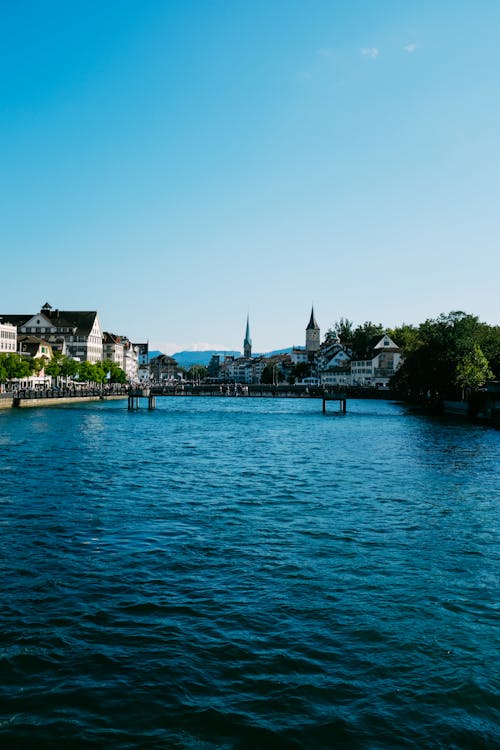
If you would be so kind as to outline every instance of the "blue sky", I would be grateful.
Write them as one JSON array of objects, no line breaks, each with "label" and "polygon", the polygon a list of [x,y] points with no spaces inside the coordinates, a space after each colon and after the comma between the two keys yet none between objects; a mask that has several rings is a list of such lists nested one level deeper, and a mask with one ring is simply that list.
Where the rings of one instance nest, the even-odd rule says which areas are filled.
[{"label": "blue sky", "polygon": [[0,237],[2,257],[1,313],[35,313],[45,301],[61,309],[98,309],[103,327],[171,353],[184,348],[242,348],[247,311],[256,352],[302,343],[312,303],[322,332],[341,317],[393,326],[460,309],[499,325],[500,233],[500,67],[498,60],[499,2],[491,1],[278,0],[56,1],[0,2]]}]

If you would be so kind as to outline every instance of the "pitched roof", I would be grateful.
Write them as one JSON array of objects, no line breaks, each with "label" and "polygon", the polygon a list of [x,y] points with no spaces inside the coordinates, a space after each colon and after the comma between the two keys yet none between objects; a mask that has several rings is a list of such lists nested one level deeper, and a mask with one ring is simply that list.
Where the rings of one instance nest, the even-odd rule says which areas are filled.
[{"label": "pitched roof", "polygon": [[82,335],[89,334],[94,324],[97,315],[97,311],[68,311],[52,310],[49,312],[44,311],[44,315],[48,318],[52,325],[59,328],[66,327],[76,328],[78,334]]},{"label": "pitched roof", "polygon": [[0,319],[8,323],[15,325],[19,328],[38,314],[43,316],[53,327],[60,328],[76,328],[79,335],[88,335],[93,327],[97,315],[97,311],[72,311],[50,310],[45,305],[40,313],[22,314],[0,314]]},{"label": "pitched roof", "polygon": [[311,314],[309,322],[306,328],[306,330],[319,330],[319,327],[315,319],[314,314],[314,309],[312,306],[311,313]]},{"label": "pitched roof", "polygon": [[22,315],[4,314],[0,314],[0,322],[9,323],[18,327],[31,318],[33,314]]}]

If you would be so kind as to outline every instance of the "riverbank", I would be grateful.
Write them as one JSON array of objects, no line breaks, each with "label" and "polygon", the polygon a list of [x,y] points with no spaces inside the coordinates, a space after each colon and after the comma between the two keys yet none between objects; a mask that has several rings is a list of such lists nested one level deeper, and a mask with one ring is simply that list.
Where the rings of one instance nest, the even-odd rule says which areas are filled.
[{"label": "riverbank", "polygon": [[81,396],[66,396],[50,398],[37,398],[21,399],[10,394],[2,394],[0,401],[0,408],[24,408],[68,405],[77,403],[92,402],[104,400],[123,400],[128,397],[125,395],[109,395],[101,396],[97,395]]}]

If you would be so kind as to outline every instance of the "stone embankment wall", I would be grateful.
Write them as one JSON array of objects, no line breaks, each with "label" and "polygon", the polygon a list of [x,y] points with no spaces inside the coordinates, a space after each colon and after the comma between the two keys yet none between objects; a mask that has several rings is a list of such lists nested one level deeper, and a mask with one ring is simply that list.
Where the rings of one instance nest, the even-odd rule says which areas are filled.
[{"label": "stone embankment wall", "polygon": [[[101,400],[101,396],[84,396],[48,398],[42,398],[14,399],[10,394],[7,399],[3,393],[0,402],[0,408],[10,408],[14,407],[19,408],[58,406],[72,404],[87,402],[92,402]],[[104,397],[104,400],[123,400],[128,397],[125,395],[111,395]]]}]

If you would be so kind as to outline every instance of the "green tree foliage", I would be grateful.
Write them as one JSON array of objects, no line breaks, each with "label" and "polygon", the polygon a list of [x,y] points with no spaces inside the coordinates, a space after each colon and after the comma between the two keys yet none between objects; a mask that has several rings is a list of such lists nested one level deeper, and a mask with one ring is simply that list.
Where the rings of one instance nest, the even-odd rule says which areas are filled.
[{"label": "green tree foliage", "polygon": [[457,363],[455,381],[461,387],[463,391],[467,388],[474,389],[478,388],[484,385],[489,378],[493,377],[493,373],[490,369],[486,358],[478,343],[473,343],[471,350],[466,352]]},{"label": "green tree foliage", "polygon": [[7,379],[7,367],[5,363],[5,359],[7,355],[3,354],[0,354],[0,383],[5,383]]},{"label": "green tree foliage", "polygon": [[196,364],[190,367],[187,374],[188,379],[194,381],[199,381],[204,379],[208,376],[208,372],[207,367],[202,365]]},{"label": "green tree foliage", "polygon": [[362,325],[357,326],[352,333],[351,340],[351,346],[353,359],[370,359],[373,355],[373,350],[376,343],[384,334],[385,330],[381,324],[375,324],[371,321],[367,321]]},{"label": "green tree foliage", "polygon": [[263,384],[276,384],[284,381],[284,375],[280,365],[276,363],[277,364],[267,364],[264,368],[262,373],[260,382]]},{"label": "green tree foliage", "polygon": [[119,367],[116,363],[110,360],[105,360],[101,363],[105,372],[105,379],[112,383],[118,383],[122,384],[126,383],[127,378],[125,373],[123,369]]},{"label": "green tree foliage", "polygon": [[494,379],[500,380],[500,326],[490,326],[484,323],[480,325],[478,333],[478,342],[488,362],[493,374]]},{"label": "green tree foliage", "polygon": [[[437,319],[429,319],[420,325],[416,333],[407,331],[408,336],[403,351],[404,361],[392,381],[392,387],[404,394],[408,394],[416,397],[428,395],[443,398],[457,398],[461,396],[464,388],[475,388],[484,383],[493,372],[489,362],[497,362],[500,355],[500,338],[494,330],[479,321],[477,317],[460,311],[440,315]],[[482,348],[480,341],[485,341],[487,345],[488,357]],[[394,337],[398,340],[398,332],[394,331]]]},{"label": "green tree foliage", "polygon": [[57,378],[61,373],[61,366],[59,357],[55,357],[49,361],[45,366],[45,373],[53,378]]},{"label": "green tree foliage", "polygon": [[290,378],[290,382],[295,383],[293,382],[299,381],[311,375],[311,364],[304,362],[298,362],[292,370]]},{"label": "green tree foliage", "polygon": [[272,365],[268,364],[264,368],[262,372],[261,379],[261,384],[271,384],[275,381],[273,381],[273,376],[274,374]]},{"label": "green tree foliage", "polygon": [[95,374],[94,365],[87,361],[79,362],[78,371],[78,377],[81,383],[90,383],[95,382]]},{"label": "green tree foliage", "polygon": [[325,338],[325,342],[328,343],[333,340],[337,339],[345,346],[349,346],[351,343],[354,330],[354,326],[353,322],[345,318],[340,318],[326,333]]},{"label": "green tree foliage", "polygon": [[403,349],[406,353],[415,349],[422,343],[419,334],[419,329],[413,325],[403,324],[401,326],[388,330],[388,334],[399,347]]},{"label": "green tree foliage", "polygon": [[18,354],[11,353],[9,354],[0,354],[0,379],[2,383],[12,379],[29,377],[35,370],[36,365],[32,357],[23,357]]},{"label": "green tree foliage", "polygon": [[68,378],[72,378],[76,376],[79,372],[79,368],[80,364],[77,360],[70,358],[66,356],[62,356],[60,360],[60,373],[63,377]]}]

